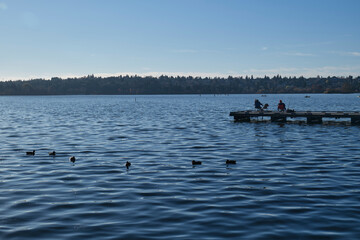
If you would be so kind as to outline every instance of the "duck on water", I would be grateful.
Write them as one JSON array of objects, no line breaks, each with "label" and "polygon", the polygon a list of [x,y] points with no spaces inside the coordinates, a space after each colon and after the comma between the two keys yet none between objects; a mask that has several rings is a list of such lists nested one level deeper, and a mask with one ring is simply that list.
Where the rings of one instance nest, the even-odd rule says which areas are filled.
[{"label": "duck on water", "polygon": [[26,155],[35,155],[35,150],[31,151],[26,152]]}]

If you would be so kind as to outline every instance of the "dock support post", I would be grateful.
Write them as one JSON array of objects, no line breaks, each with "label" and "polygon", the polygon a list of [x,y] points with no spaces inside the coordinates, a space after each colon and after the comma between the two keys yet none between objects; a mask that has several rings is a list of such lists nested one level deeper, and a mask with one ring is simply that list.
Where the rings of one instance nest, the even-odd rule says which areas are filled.
[{"label": "dock support post", "polygon": [[248,116],[236,116],[235,114],[234,119],[236,122],[250,122],[250,117]]},{"label": "dock support post", "polygon": [[271,122],[286,122],[286,117],[282,116],[271,116]]},{"label": "dock support post", "polygon": [[311,117],[307,117],[307,123],[310,124],[315,124],[322,123],[322,117],[318,117],[312,116]]},{"label": "dock support post", "polygon": [[354,125],[360,125],[360,117],[351,117],[351,124]]}]

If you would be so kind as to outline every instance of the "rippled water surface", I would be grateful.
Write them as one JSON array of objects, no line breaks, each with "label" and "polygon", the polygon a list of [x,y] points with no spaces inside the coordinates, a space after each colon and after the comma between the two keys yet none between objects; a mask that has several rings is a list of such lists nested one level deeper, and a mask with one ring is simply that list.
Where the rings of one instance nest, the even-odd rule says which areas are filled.
[{"label": "rippled water surface", "polygon": [[[339,110],[360,111],[360,99],[355,95],[311,95],[308,99],[301,95],[215,95],[135,96],[64,96],[0,97],[0,190],[0,239],[360,239],[360,126],[351,126],[341,121],[334,124],[311,125],[294,123],[280,124],[266,122],[256,123],[235,123],[229,115],[230,111],[252,109],[255,97],[274,108],[279,98],[296,110]],[[226,159],[238,161],[236,165],[225,165]],[[202,165],[192,166],[191,160],[202,161]],[[26,156],[26,151],[36,150],[35,156]],[[73,155],[78,160],[73,164],[68,159]],[[132,164],[128,171],[124,165],[127,160]],[[54,150],[58,153],[54,158],[47,154]]]}]

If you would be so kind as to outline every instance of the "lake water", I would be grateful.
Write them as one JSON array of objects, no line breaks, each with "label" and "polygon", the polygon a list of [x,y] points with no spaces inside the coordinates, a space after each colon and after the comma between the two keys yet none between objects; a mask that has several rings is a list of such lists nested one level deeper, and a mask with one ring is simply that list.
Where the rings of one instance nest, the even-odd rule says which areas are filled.
[{"label": "lake water", "polygon": [[[273,110],[280,98],[294,110],[337,110],[360,111],[360,99],[355,94],[343,95],[313,95],[309,98],[300,95],[202,95],[138,96],[0,96],[0,190],[0,239],[360,239],[360,127],[344,123],[311,125],[294,123],[280,124],[266,122],[258,123],[235,123],[229,115],[230,111],[252,109],[255,98],[270,105]],[[236,165],[225,165],[226,159],[238,161]],[[202,165],[192,166],[191,160],[202,161]],[[36,150],[35,156],[26,156],[26,151]],[[55,158],[47,154],[54,149],[57,153]],[[68,162],[71,155],[76,157],[76,163]],[[128,171],[124,165],[128,160],[132,164]]]}]

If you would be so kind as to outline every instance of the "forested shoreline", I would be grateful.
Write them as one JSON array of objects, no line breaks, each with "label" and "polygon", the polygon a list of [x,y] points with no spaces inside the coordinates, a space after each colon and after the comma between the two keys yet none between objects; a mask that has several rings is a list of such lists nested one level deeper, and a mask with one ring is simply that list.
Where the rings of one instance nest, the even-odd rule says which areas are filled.
[{"label": "forested shoreline", "polygon": [[251,76],[241,77],[234,77],[230,76],[226,78],[217,77],[213,78],[204,77],[164,76],[156,77],[148,76],[144,77],[140,76],[130,76],[98,77],[93,75],[89,75],[84,77],[63,79],[55,77],[48,80],[44,79],[40,79],[9,81],[0,82],[0,95],[121,95],[144,94],[244,94],[259,93],[263,94],[280,93],[356,93],[360,92],[360,76],[356,77],[349,76],[345,77],[315,77],[311,78],[297,77],[283,77],[279,75],[272,77],[255,78]]}]

